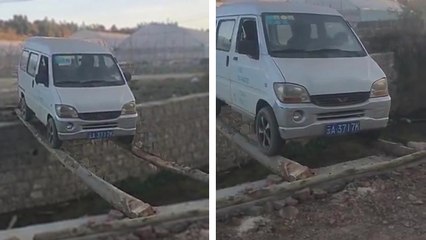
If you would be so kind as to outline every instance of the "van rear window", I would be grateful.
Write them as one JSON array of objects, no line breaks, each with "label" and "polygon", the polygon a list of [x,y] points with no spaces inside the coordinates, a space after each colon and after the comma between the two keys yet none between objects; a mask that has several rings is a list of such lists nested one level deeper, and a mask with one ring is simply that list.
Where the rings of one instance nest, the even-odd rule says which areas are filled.
[{"label": "van rear window", "polygon": [[62,55],[54,55],[52,60],[53,64],[53,71],[54,85],[60,87],[90,87],[109,86],[124,85],[125,83],[120,70],[112,56],[107,54],[66,54]]}]

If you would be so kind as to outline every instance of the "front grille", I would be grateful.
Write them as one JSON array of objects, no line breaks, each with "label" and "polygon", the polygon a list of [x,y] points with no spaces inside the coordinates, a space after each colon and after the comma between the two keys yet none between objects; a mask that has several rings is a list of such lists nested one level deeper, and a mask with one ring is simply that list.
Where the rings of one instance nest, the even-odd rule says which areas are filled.
[{"label": "front grille", "polygon": [[362,103],[368,100],[370,96],[370,92],[357,92],[355,93],[334,94],[322,95],[317,95],[311,96],[311,100],[313,104],[320,106],[324,106],[328,107],[335,106],[344,106],[357,104]]},{"label": "front grille", "polygon": [[335,112],[321,113],[317,115],[317,120],[331,120],[340,119],[355,118],[359,118],[365,116],[365,114],[363,110],[353,110],[351,111],[341,111]]},{"label": "front grille", "polygon": [[121,114],[121,111],[112,111],[110,112],[102,112],[84,113],[79,113],[79,118],[83,120],[105,120],[114,119],[118,118]]},{"label": "front grille", "polygon": [[115,128],[119,125],[115,122],[106,122],[108,123],[104,123],[88,124],[82,125],[82,129],[86,130],[99,129]]}]

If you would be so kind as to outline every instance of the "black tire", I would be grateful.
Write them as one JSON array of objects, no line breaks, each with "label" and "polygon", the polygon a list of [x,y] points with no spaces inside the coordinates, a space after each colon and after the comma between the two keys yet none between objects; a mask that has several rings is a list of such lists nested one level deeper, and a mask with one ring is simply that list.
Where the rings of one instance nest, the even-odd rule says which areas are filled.
[{"label": "black tire", "polygon": [[25,96],[24,98],[23,95],[20,99],[19,104],[20,113],[22,117],[25,121],[29,121],[33,118],[33,114],[31,110],[26,104]]},{"label": "black tire", "polygon": [[256,116],[255,123],[256,134],[261,151],[267,155],[271,156],[280,154],[281,149],[284,143],[284,141],[279,134],[279,130],[277,122],[272,108],[268,106],[263,108],[258,112]]},{"label": "black tire", "polygon": [[61,147],[62,143],[62,142],[59,138],[57,133],[57,129],[55,123],[53,119],[49,117],[47,127],[47,140],[49,144],[52,148],[57,149]]},{"label": "black tire", "polygon": [[222,106],[224,105],[222,101],[218,99],[216,99],[216,116],[219,116],[221,112]]}]

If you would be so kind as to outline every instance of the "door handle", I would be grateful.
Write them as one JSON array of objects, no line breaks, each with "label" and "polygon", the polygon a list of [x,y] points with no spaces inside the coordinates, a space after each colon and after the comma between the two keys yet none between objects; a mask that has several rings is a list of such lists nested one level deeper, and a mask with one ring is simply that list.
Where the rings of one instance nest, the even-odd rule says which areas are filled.
[{"label": "door handle", "polygon": [[234,57],[233,58],[234,61],[238,61],[238,57],[236,56]]},{"label": "door handle", "polygon": [[230,66],[229,65],[229,56],[226,56],[226,67]]}]

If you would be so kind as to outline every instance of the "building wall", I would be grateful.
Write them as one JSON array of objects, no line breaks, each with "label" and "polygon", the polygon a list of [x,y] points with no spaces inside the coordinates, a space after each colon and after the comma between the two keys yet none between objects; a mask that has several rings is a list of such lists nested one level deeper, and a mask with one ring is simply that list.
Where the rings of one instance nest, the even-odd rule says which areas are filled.
[{"label": "building wall", "polygon": [[[23,125],[16,121],[10,124],[0,123],[0,213],[2,213],[71,200],[91,192],[81,181],[55,159],[37,142]],[[171,100],[144,104],[138,106],[138,111],[141,116],[135,142],[145,150],[160,156],[166,160],[196,167],[208,165],[208,94],[197,94]],[[100,177],[112,183],[131,177],[136,177],[142,180],[157,172],[156,168],[147,163],[135,158],[129,153],[120,148],[112,141],[89,142],[85,141],[75,141],[71,143],[65,143],[63,148],[85,167]]]}]

